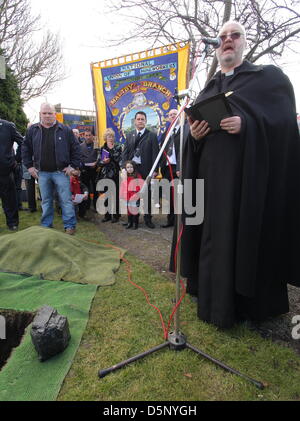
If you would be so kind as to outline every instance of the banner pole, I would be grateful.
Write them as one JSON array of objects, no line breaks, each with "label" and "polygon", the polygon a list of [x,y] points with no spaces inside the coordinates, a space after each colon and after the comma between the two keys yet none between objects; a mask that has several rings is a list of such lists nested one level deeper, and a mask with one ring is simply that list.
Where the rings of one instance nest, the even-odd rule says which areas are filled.
[{"label": "banner pole", "polygon": [[[182,159],[183,147],[184,125],[184,118],[185,120],[184,111],[180,115],[180,151],[179,155],[180,159],[179,170],[180,171],[179,176],[179,182],[177,186],[177,227],[176,225],[177,233],[177,239],[181,238],[180,237],[181,225],[181,220],[180,216],[182,211],[183,192],[182,171]],[[180,299],[180,279],[181,275],[180,273],[181,265],[180,261],[181,257],[181,241],[177,240],[179,241],[177,250],[178,250],[176,261],[176,306]],[[180,326],[179,305],[174,316],[174,324],[175,334],[177,337],[180,333],[179,330]]]},{"label": "banner pole", "polygon": [[95,127],[97,135],[97,139],[98,147],[100,146],[99,130],[98,113],[98,103],[96,99],[95,83],[94,79],[93,64],[92,62],[90,65],[91,76],[92,78],[93,97],[96,113],[95,126]]}]

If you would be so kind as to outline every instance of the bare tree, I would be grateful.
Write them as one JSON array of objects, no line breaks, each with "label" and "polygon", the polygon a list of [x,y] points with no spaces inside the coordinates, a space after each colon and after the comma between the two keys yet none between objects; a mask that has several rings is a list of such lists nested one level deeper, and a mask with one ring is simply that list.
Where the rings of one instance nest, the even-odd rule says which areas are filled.
[{"label": "bare tree", "polygon": [[[254,62],[265,56],[274,60],[283,56],[299,40],[300,28],[300,0],[263,0],[259,1],[251,0],[118,0],[113,3],[106,0],[109,13],[123,14],[124,18],[132,23],[130,31],[117,39],[110,40],[112,44],[140,39],[145,40],[153,45],[179,42],[189,39],[191,47],[191,61],[195,56],[199,42],[202,37],[215,36],[224,22],[230,19],[238,21],[245,26],[247,31],[248,47],[247,60]],[[217,65],[216,59],[212,53],[208,78],[215,72]]]},{"label": "bare tree", "polygon": [[42,32],[40,20],[40,15],[32,16],[31,9],[28,0],[2,0],[0,3],[0,46],[3,50],[8,64],[12,70],[17,80],[21,93],[22,98],[25,102],[31,99],[39,96],[51,90],[57,82],[61,81],[64,77],[64,69],[60,41],[58,35],[51,33],[50,31]]}]

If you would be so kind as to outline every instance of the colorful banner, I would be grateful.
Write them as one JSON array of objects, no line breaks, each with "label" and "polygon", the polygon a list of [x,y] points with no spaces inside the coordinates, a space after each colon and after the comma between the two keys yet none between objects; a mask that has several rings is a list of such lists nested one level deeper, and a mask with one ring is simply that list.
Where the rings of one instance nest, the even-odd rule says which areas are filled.
[{"label": "colorful banner", "polygon": [[187,70],[189,54],[189,46],[186,42],[178,44],[173,44],[97,63],[91,65],[94,90],[94,96],[97,113],[97,132],[99,144],[103,144],[103,134],[106,128],[114,128],[117,142],[124,143],[127,133],[134,129],[134,116],[137,111],[144,111],[147,116],[147,128],[157,133],[159,138],[166,131],[167,115],[170,109],[177,108],[177,104],[174,98],[175,90],[180,91],[186,89],[187,79]]}]

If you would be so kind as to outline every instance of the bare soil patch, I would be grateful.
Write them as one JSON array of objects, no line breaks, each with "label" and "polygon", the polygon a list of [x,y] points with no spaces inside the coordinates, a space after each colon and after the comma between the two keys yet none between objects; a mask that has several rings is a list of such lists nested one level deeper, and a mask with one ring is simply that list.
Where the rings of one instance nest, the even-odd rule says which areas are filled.
[{"label": "bare soil patch", "polygon": [[173,232],[173,227],[163,228],[159,226],[166,223],[166,216],[160,215],[161,214],[153,216],[152,221],[155,225],[155,229],[148,228],[145,224],[142,215],[140,218],[139,228],[137,230],[127,229],[122,224],[127,222],[127,217],[123,216],[118,223],[113,224],[109,221],[104,223],[100,221],[104,218],[98,215],[94,215],[94,220],[105,235],[107,239],[113,242],[117,245],[124,248],[130,253],[134,255],[150,265],[159,272],[174,280],[174,275],[168,271]]}]

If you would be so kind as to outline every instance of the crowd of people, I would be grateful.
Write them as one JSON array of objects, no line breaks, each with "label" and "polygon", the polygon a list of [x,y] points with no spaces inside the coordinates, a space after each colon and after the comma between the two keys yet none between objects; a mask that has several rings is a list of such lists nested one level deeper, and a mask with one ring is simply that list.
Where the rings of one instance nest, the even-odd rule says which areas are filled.
[{"label": "crowd of people", "polygon": [[[192,218],[184,209],[180,218],[182,225],[181,238],[181,274],[187,278],[187,292],[198,299],[198,317],[220,327],[230,327],[237,321],[246,319],[261,320],[287,312],[288,308],[287,283],[300,286],[300,263],[298,255],[300,248],[300,144],[293,89],[288,78],[274,65],[255,65],[242,59],[246,45],[246,31],[238,22],[228,21],[219,31],[220,46],[215,50],[220,69],[207,84],[196,100],[196,104],[221,93],[230,93],[228,100],[233,114],[221,120],[219,129],[212,131],[207,121],[189,118],[183,128],[183,147],[182,168],[178,167],[180,127],[175,123],[164,155],[152,174],[154,179],[159,173],[172,183],[180,174],[183,181],[191,181],[190,201],[197,197],[198,179],[204,180],[204,220],[196,224],[189,222]],[[53,204],[55,191],[59,201],[66,234],[74,234],[78,217],[84,217],[88,208],[97,211],[99,196],[105,198],[103,221],[118,222],[120,215],[119,198],[124,202],[128,217],[125,229],[138,229],[142,198],[145,226],[154,230],[151,185],[143,192],[144,185],[159,153],[159,143],[156,134],[147,128],[147,116],[143,110],[137,110],[134,119],[134,130],[126,136],[124,147],[115,142],[115,132],[108,128],[104,135],[104,144],[100,149],[95,146],[92,132],[87,130],[83,139],[79,133],[56,121],[54,106],[43,104],[40,111],[40,122],[30,126],[23,140],[12,123],[0,120],[0,194],[9,229],[16,230],[18,226],[18,206],[14,172],[17,162],[11,150],[14,142],[22,146],[22,162],[28,172],[28,183],[38,181],[42,202],[41,226],[53,227],[54,208]],[[169,195],[170,206],[164,227],[174,226],[174,194]],[[174,229],[173,249],[171,255],[170,270],[175,270],[174,263],[178,240]],[[169,111],[169,121],[173,123],[178,114],[176,109]]]},{"label": "crowd of people", "polygon": [[[35,193],[37,183],[42,202],[41,226],[52,228],[56,201],[61,213],[65,231],[72,236],[75,232],[77,220],[85,217],[88,210],[100,212],[97,203],[99,196],[104,197],[104,212],[102,222],[117,223],[120,218],[120,200],[123,204],[129,220],[125,227],[137,229],[139,215],[133,215],[133,206],[140,212],[141,197],[139,192],[159,152],[159,145],[157,135],[146,128],[147,116],[143,111],[137,111],[134,120],[135,130],[129,134],[124,147],[115,140],[115,131],[111,128],[106,129],[103,138],[104,143],[100,148],[95,143],[93,128],[87,128],[82,134],[76,129],[72,129],[56,120],[55,108],[51,104],[43,103],[40,109],[40,122],[29,125],[24,138],[17,132],[13,123],[3,121],[3,125],[12,129],[11,139],[7,143],[7,154],[12,162],[7,162],[10,183],[5,183],[9,191],[9,195],[2,188],[1,196],[8,227],[12,230],[18,230],[18,211],[23,210],[21,194],[22,175],[25,181],[28,201],[28,210],[33,213],[37,210]],[[145,225],[151,229],[155,228],[152,219],[152,209],[151,183],[144,198],[144,212]],[[176,159],[178,152],[178,138],[171,136],[168,146],[174,156],[170,156],[170,168],[176,167]],[[98,181],[113,181],[113,189],[107,185],[97,190]],[[174,206],[172,202],[172,217],[163,227],[174,226]],[[133,178],[139,180],[138,190],[127,181]],[[165,158],[161,161],[163,174],[169,160]],[[171,122],[177,114],[177,110],[171,110],[169,114]],[[13,145],[16,141],[18,147],[16,153],[13,153]],[[133,205],[133,192],[137,196],[135,205]],[[120,193],[120,178],[122,182],[122,189]],[[153,176],[158,174],[159,165]],[[177,177],[175,170],[173,176]]]}]

